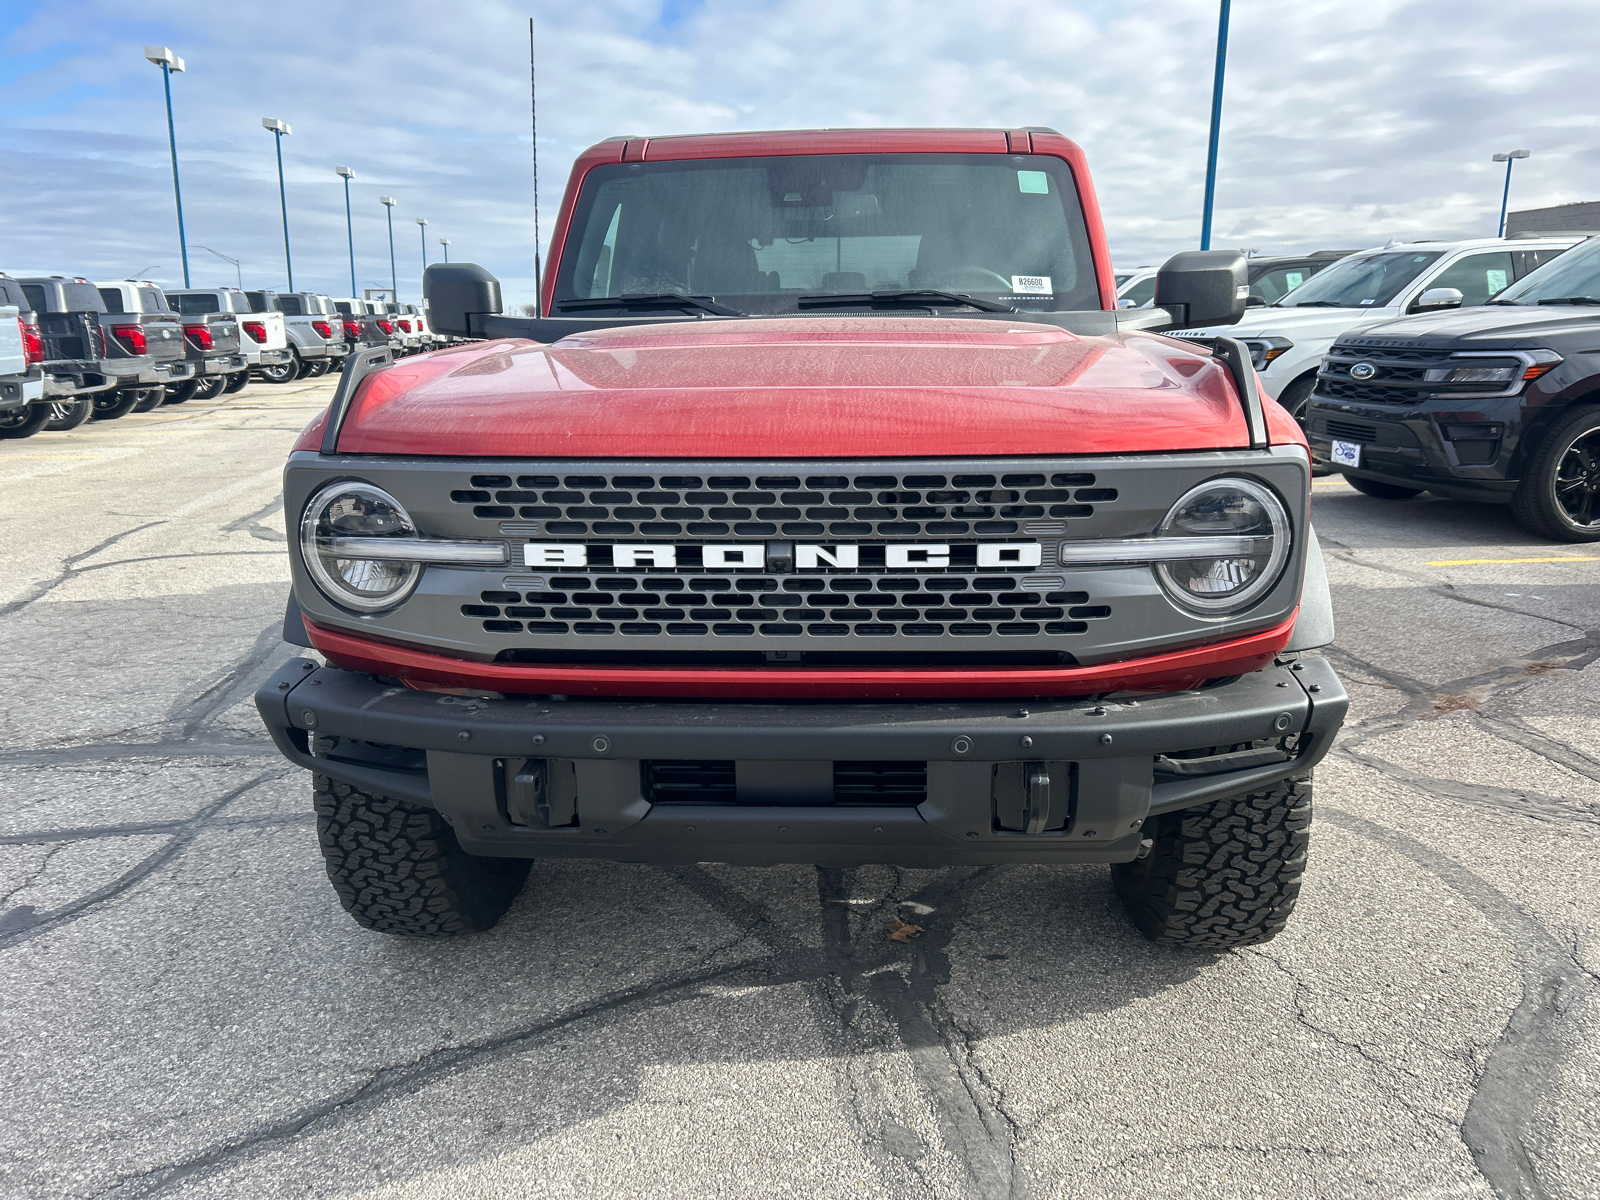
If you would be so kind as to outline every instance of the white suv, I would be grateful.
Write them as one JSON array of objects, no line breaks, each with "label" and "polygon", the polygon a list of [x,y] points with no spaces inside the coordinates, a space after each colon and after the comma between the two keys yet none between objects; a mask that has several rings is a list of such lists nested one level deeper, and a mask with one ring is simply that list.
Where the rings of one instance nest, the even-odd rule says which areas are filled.
[{"label": "white suv", "polygon": [[1173,336],[1199,338],[1227,335],[1246,343],[1265,390],[1293,414],[1303,418],[1321,359],[1336,339],[1355,327],[1407,314],[1481,305],[1512,283],[1585,239],[1580,233],[1463,241],[1394,243],[1349,255],[1318,273],[1271,305],[1250,308],[1236,326],[1175,331]]}]

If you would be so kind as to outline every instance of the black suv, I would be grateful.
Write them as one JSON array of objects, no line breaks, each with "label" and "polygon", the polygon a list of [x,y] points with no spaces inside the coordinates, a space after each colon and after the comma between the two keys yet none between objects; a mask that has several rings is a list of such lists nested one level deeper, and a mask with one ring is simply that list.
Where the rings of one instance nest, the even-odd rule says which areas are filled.
[{"label": "black suv", "polygon": [[1600,237],[1593,237],[1530,274],[1483,306],[1400,318],[1360,327],[1338,340],[1323,361],[1306,417],[1313,459],[1341,471],[1354,488],[1381,499],[1407,499],[1427,490],[1449,498],[1509,502],[1518,521],[1535,533],[1568,542],[1600,542]]}]

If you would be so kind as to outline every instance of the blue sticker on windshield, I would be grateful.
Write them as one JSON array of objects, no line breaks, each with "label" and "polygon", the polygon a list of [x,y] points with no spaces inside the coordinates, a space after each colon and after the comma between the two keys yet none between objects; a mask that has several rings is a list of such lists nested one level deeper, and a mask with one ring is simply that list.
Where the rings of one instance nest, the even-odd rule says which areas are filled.
[{"label": "blue sticker on windshield", "polygon": [[1019,191],[1025,194],[1049,194],[1049,184],[1048,175],[1042,171],[1017,170]]}]

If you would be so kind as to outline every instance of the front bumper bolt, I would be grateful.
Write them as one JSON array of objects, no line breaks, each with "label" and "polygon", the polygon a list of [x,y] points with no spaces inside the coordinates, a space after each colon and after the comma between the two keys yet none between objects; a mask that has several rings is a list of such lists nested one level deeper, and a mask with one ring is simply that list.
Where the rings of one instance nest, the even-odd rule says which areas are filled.
[{"label": "front bumper bolt", "polygon": [[1109,734],[1102,734],[1099,739],[1100,743],[1103,745],[1111,745],[1113,742],[1113,735]]},{"label": "front bumper bolt", "polygon": [[1024,748],[1030,748],[1033,744],[1033,740],[1030,736],[1025,736],[1020,739],[1020,745]]},{"label": "front bumper bolt", "polygon": [[470,740],[471,736],[470,731],[460,731],[457,736],[460,741],[465,742]]},{"label": "front bumper bolt", "polygon": [[544,745],[546,738],[544,734],[537,734],[533,736],[532,741],[534,745]]}]

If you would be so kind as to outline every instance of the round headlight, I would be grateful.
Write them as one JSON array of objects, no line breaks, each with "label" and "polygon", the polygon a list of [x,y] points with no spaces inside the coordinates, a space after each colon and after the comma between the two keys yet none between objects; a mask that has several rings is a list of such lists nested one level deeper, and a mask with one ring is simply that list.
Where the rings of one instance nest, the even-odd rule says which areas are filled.
[{"label": "round headlight", "polygon": [[326,486],[313,497],[304,511],[300,528],[300,541],[304,562],[320,589],[337,604],[366,613],[394,607],[409,595],[421,575],[420,563],[339,557],[332,552],[335,538],[416,538],[414,524],[399,502],[380,489],[365,483],[349,481]]},{"label": "round headlight", "polygon": [[1226,478],[1207,482],[1189,491],[1171,508],[1159,528],[1159,537],[1221,539],[1230,552],[1223,555],[1170,560],[1157,564],[1156,573],[1168,595],[1181,606],[1203,615],[1218,616],[1240,611],[1262,597],[1277,582],[1290,553],[1292,539],[1288,517],[1281,503],[1269,489],[1250,480]]}]

